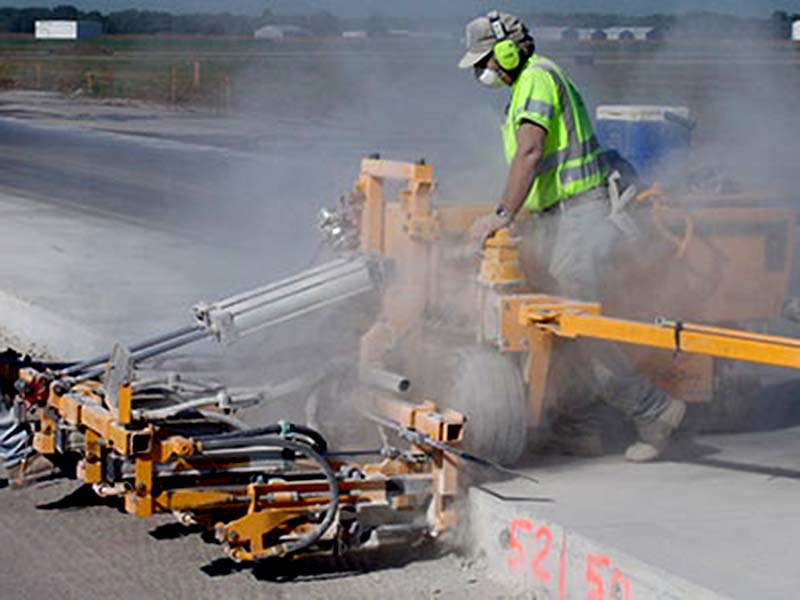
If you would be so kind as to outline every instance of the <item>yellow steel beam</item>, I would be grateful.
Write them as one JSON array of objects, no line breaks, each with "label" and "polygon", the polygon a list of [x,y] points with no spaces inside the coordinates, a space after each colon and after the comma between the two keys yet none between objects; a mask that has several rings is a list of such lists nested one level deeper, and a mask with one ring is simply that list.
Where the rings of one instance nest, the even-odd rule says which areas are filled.
[{"label": "yellow steel beam", "polygon": [[790,338],[745,332],[729,329],[661,320],[655,323],[645,323],[591,314],[573,310],[540,312],[535,306],[523,306],[519,317],[527,324],[566,338],[584,337],[703,355],[727,359],[800,369],[800,341]]}]

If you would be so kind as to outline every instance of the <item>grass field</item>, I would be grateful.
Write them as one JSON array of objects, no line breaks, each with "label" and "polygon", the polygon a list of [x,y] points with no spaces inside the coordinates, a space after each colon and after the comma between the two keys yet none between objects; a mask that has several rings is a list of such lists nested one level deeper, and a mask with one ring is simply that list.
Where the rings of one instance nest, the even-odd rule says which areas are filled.
[{"label": "grass field", "polygon": [[[450,69],[460,50],[459,40],[419,40],[407,38],[364,40],[325,39],[272,41],[246,38],[161,36],[107,36],[91,42],[41,42],[26,36],[0,36],[0,84],[1,88],[52,90],[69,93],[77,91],[93,96],[135,98],[165,102],[221,105],[235,103],[236,90],[241,87],[243,79],[275,79],[275,72],[296,67],[312,73],[320,68],[330,73],[340,70],[341,65],[365,65],[365,73],[376,66],[403,69],[412,64],[427,65],[431,70]],[[739,44],[686,42],[590,43],[543,42],[544,51],[563,62],[574,63],[577,73],[598,66],[613,72],[617,66],[629,71],[631,65],[662,64],[667,71],[679,71],[672,79],[680,82],[682,64],[723,65],[727,62],[766,62],[772,65],[786,64],[795,67],[800,63],[800,53],[786,43]],[[326,75],[322,88],[332,83]],[[703,85],[702,79],[692,84]]]}]

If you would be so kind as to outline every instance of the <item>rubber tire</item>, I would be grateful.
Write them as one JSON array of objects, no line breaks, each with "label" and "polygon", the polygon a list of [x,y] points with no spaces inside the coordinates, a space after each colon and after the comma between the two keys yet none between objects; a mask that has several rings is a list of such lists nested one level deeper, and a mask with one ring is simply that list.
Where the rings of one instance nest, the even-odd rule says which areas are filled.
[{"label": "rubber tire", "polygon": [[455,352],[447,384],[441,404],[445,407],[458,411],[467,417],[464,435],[463,449],[478,456],[506,466],[516,463],[526,450],[528,419],[528,410],[525,388],[519,368],[509,357],[489,348],[479,347],[470,347]]}]

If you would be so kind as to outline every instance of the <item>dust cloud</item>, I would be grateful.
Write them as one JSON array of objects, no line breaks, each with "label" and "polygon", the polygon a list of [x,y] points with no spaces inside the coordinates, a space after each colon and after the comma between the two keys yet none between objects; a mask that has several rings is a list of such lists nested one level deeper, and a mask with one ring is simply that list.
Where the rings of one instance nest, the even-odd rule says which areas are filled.
[{"label": "dust cloud", "polygon": [[[439,183],[439,199],[450,202],[489,202],[498,192],[497,173],[503,172],[499,130],[502,118],[502,95],[481,94],[470,74],[456,68],[462,48],[457,40],[331,40],[298,44],[287,42],[286,52],[275,52],[238,70],[233,77],[237,112],[258,134],[251,160],[229,164],[229,173],[219,182],[219,190],[252,199],[227,217],[228,222],[263,223],[261,270],[285,274],[309,264],[318,242],[317,210],[334,206],[340,194],[350,191],[362,158],[374,152],[389,160],[414,161],[424,157],[433,166]],[[249,381],[322,368],[332,360],[350,357],[332,380],[263,409],[258,419],[286,418],[320,420],[341,440],[341,431],[353,433],[353,409],[348,403],[360,335],[366,332],[379,300],[365,306],[343,306],[293,323],[230,350],[229,369],[246,370]]]},{"label": "dust cloud", "polygon": [[[312,260],[318,240],[315,225],[319,208],[333,206],[340,193],[349,190],[362,157],[377,152],[388,159],[415,160],[424,157],[436,170],[439,200],[446,202],[493,202],[500,192],[505,174],[499,131],[508,93],[482,90],[468,73],[455,67],[462,50],[459,40],[398,39],[287,41],[283,47],[248,62],[232,73],[235,114],[247,125],[246,152],[229,151],[202,163],[213,167],[200,175],[202,209],[186,217],[190,223],[213,229],[223,243],[242,245],[247,249],[237,267],[237,290],[303,269]],[[598,104],[664,104],[688,106],[696,123],[691,163],[725,179],[731,189],[792,192],[797,184],[791,151],[800,132],[791,112],[790,91],[796,89],[798,74],[786,49],[766,45],[733,43],[693,47],[675,41],[643,49],[621,46],[612,50],[538,40],[538,51],[558,62],[577,83],[592,111]],[[247,380],[263,380],[279,362],[291,363],[292,370],[310,370],[337,355],[355,355],[363,321],[347,335],[329,326],[355,317],[342,311],[300,321],[230,352],[229,368],[247,371]],[[642,296],[633,313],[653,317],[652,294]],[[229,284],[230,273],[210,271],[205,276]],[[302,419],[303,397],[291,401],[291,412]],[[692,307],[678,309],[661,295],[662,305],[690,315]]]}]

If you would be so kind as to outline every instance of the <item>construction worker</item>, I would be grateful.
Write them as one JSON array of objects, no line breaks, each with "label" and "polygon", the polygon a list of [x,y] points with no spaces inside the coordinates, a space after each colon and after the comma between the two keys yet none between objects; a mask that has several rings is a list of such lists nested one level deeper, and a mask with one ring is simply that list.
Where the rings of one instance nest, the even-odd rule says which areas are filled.
[{"label": "construction worker", "polygon": [[[27,429],[19,422],[13,409],[12,401],[0,390],[0,458],[3,462],[3,466],[6,472],[5,479],[12,484],[19,480],[24,463],[31,453],[30,440],[30,435]],[[0,479],[4,479],[1,475]]]},{"label": "construction worker", "polygon": [[[495,211],[475,222],[471,234],[482,243],[500,229],[510,227],[521,210],[532,214],[521,227],[522,242],[521,251],[529,280],[535,281],[538,289],[585,301],[599,301],[605,272],[615,240],[621,234],[610,219],[609,169],[597,142],[588,112],[575,85],[554,62],[535,53],[535,43],[526,26],[514,16],[494,11],[470,22],[466,28],[467,51],[458,66],[474,70],[477,80],[486,87],[512,89],[502,131],[506,158],[510,165],[505,188]],[[626,458],[640,463],[659,458],[684,417],[686,406],[651,384],[635,370],[625,354],[614,343],[582,340],[570,343],[570,377],[589,382],[601,399],[632,417],[640,440],[626,449]]]},{"label": "construction worker", "polygon": [[[30,430],[19,418],[10,394],[14,393],[13,386],[0,387],[0,463],[3,467],[0,471],[0,486],[22,487],[54,473],[54,468],[44,457],[34,452],[32,446],[32,436]],[[22,358],[10,349],[0,353],[0,382],[8,381],[15,376],[16,366]]]}]

